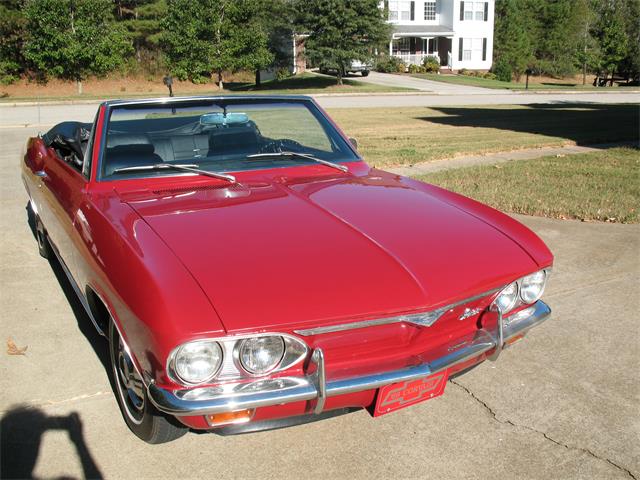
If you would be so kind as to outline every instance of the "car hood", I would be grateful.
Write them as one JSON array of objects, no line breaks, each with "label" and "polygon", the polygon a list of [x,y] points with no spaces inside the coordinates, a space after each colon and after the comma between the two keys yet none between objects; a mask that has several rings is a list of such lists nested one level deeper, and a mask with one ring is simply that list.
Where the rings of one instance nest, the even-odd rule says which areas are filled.
[{"label": "car hood", "polygon": [[230,186],[221,184],[140,192],[121,196],[156,232],[192,274],[210,300],[227,330],[233,332],[293,328],[344,319],[413,311],[439,306],[495,288],[537,268],[537,264],[518,243],[492,225],[413,181],[373,169],[365,176],[332,175],[327,177],[279,178]]}]

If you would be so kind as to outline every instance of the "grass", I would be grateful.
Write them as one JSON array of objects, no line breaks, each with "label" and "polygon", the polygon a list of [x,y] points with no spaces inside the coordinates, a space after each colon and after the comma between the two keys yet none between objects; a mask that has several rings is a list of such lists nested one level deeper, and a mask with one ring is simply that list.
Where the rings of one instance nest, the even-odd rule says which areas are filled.
[{"label": "grass", "polygon": [[629,148],[615,148],[592,153],[571,155],[564,157],[550,156],[532,160],[514,161],[499,165],[470,167],[440,172],[418,177],[422,180],[465,195],[504,211],[555,218],[626,223],[638,223],[640,204],[640,151]]},{"label": "grass", "polygon": [[542,104],[538,105],[477,106],[465,107],[334,109],[329,112],[348,135],[358,140],[361,152],[370,164],[382,167],[408,165],[462,155],[479,154],[547,146],[560,146],[570,144],[588,144],[637,140],[639,128],[638,105],[624,104],[609,105],[597,104]]},{"label": "grass", "polygon": [[[498,89],[524,90],[526,86],[526,82],[506,82],[464,75],[430,74],[411,74],[413,77],[453,84]],[[539,83],[529,82],[529,90],[610,90],[610,88],[594,87],[589,83],[585,85],[568,81],[557,80],[559,81],[550,81],[543,83]]]},{"label": "grass", "polygon": [[[335,78],[306,73],[280,80],[263,81],[261,87],[256,87],[254,83],[246,82],[229,82],[221,92],[214,83],[202,85],[194,85],[187,82],[174,82],[174,92],[176,96],[256,93],[273,94],[296,94],[341,93],[346,94],[363,93],[402,92],[414,91],[407,88],[376,85],[344,78],[344,85],[338,86]],[[84,82],[85,93],[81,95],[75,93],[75,84],[62,85],[58,82],[51,85],[18,85],[0,86],[0,102],[64,100],[84,100],[122,98],[163,97],[168,95],[168,91],[161,81],[152,82],[127,79],[110,79],[108,83],[94,80]],[[100,88],[104,83],[106,88]]]},{"label": "grass", "polygon": [[263,82],[260,87],[256,87],[254,83],[238,84],[228,87],[232,92],[267,93],[301,94],[312,93],[364,93],[387,92],[402,92],[413,91],[413,89],[398,87],[391,87],[366,83],[350,79],[343,79],[344,84],[341,86],[337,86],[335,77],[323,75],[317,75],[310,73],[305,73],[281,80],[274,80]]}]

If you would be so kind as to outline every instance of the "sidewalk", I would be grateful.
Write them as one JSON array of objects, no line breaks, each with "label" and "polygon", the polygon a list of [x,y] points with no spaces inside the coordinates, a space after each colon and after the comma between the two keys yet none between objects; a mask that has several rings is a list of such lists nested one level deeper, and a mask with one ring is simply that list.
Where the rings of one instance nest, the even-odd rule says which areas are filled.
[{"label": "sidewalk", "polygon": [[634,142],[620,142],[618,143],[596,144],[588,146],[572,145],[568,145],[560,147],[546,147],[517,150],[506,152],[500,152],[483,155],[474,155],[457,157],[416,164],[415,165],[384,169],[387,171],[405,176],[415,176],[427,174],[450,169],[469,167],[479,165],[490,165],[508,162],[514,160],[528,160],[548,156],[556,155],[561,156],[595,152],[603,149],[627,146],[634,146]]}]

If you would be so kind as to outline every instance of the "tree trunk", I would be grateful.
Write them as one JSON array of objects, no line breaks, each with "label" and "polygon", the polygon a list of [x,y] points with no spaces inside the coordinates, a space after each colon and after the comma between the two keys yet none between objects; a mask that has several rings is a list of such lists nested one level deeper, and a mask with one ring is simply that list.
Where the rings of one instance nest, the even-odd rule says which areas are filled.
[{"label": "tree trunk", "polygon": [[77,80],[77,93],[80,95],[84,94],[83,93],[83,87],[82,80],[78,79]]},{"label": "tree trunk", "polygon": [[337,85],[340,86],[344,85],[343,84],[342,73],[342,69],[339,67],[336,72],[337,81]]},{"label": "tree trunk", "polygon": [[218,70],[218,86],[221,91],[224,87],[223,81],[223,77],[222,70]]},{"label": "tree trunk", "polygon": [[261,73],[259,67],[255,72],[255,87],[260,87],[261,85]]}]

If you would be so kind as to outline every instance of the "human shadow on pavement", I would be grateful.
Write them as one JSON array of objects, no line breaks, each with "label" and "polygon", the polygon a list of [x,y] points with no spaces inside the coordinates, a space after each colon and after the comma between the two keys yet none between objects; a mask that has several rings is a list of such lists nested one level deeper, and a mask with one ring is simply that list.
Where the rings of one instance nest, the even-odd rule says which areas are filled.
[{"label": "human shadow on pavement", "polygon": [[[66,416],[52,416],[48,415],[40,409],[23,406],[19,406],[6,412],[0,421],[0,436],[1,442],[0,459],[0,479],[32,479],[44,433],[48,431],[66,431],[70,441],[74,446],[82,467],[84,479],[102,479],[103,476],[86,443],[83,432],[83,425],[78,413],[74,412]],[[72,478],[65,476],[61,478]]]}]

